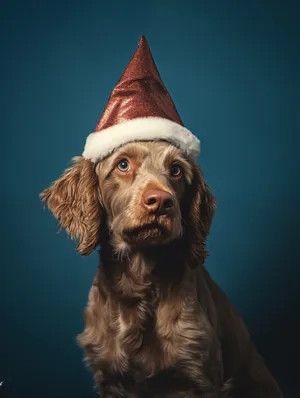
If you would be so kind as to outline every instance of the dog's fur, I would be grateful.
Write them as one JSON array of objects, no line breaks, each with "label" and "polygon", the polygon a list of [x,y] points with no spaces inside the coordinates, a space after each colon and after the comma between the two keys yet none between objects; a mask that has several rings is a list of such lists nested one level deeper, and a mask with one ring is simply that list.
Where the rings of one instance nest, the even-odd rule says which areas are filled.
[{"label": "dog's fur", "polygon": [[[212,398],[229,396],[235,398],[282,398],[280,390],[255,348],[240,316],[227,297],[210,277],[204,266],[206,256],[205,245],[215,208],[215,201],[204,181],[200,168],[173,146],[162,142],[137,142],[127,144],[96,165],[82,157],[76,158],[73,166],[57,181],[41,194],[42,198],[71,237],[79,240],[78,251],[83,255],[89,254],[100,244],[101,263],[89,294],[88,304],[85,311],[85,329],[78,339],[85,352],[88,364],[94,375],[96,384],[102,392],[104,398],[120,397],[133,398],[194,398],[199,397]],[[149,214],[141,204],[143,194],[150,189],[160,189],[172,195],[175,204],[171,212],[157,216]],[[170,169],[175,161],[183,172],[178,177],[170,176]],[[122,159],[127,159],[130,164],[130,171],[120,171],[117,166]]]}]

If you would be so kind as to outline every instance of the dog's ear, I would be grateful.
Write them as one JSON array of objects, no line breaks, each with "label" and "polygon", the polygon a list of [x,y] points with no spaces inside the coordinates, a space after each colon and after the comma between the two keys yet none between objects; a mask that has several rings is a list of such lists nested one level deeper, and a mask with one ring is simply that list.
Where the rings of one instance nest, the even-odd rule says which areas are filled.
[{"label": "dog's ear", "polygon": [[100,193],[97,177],[95,173],[94,166],[92,162],[81,157],[73,158],[73,166],[67,169],[64,173],[52,186],[40,194],[41,199],[48,207],[59,222],[62,228],[66,230],[72,239],[78,240],[77,251],[82,255],[88,255],[95,249],[99,242],[101,210]]},{"label": "dog's ear", "polygon": [[188,238],[190,243],[190,264],[192,268],[200,264],[203,264],[207,256],[205,248],[207,237],[208,237],[212,221],[216,206],[216,201],[204,180],[200,168],[195,163],[193,166],[193,179],[190,188],[190,197],[188,214],[189,236]]}]

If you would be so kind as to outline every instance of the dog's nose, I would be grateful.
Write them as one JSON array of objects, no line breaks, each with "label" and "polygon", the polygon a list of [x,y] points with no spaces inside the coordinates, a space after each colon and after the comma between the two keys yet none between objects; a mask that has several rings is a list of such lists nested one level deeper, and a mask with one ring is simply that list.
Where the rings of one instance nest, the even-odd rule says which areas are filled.
[{"label": "dog's nose", "polygon": [[149,190],[144,193],[143,198],[143,204],[147,211],[153,213],[167,212],[172,209],[174,204],[173,200],[172,195],[165,191],[159,190]]}]

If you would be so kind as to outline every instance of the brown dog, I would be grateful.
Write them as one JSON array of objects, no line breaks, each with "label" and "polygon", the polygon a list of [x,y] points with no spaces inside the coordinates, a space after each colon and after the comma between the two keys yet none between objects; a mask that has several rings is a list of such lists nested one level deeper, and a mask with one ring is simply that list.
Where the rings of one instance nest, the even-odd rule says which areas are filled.
[{"label": "brown dog", "polygon": [[200,168],[183,154],[181,150],[166,142],[137,142],[126,144],[101,161],[95,164],[81,157],[76,159],[73,166],[41,196],[62,226],[72,237],[79,240],[78,251],[83,255],[89,255],[97,246],[101,244],[101,263],[89,294],[88,304],[85,311],[85,331],[78,337],[97,385],[103,392],[103,397],[152,398],[212,398],[229,396],[236,398],[282,398],[282,393],[255,348],[240,316],[225,294],[212,280],[204,267],[206,254],[205,245],[215,208],[215,201],[203,179]]}]

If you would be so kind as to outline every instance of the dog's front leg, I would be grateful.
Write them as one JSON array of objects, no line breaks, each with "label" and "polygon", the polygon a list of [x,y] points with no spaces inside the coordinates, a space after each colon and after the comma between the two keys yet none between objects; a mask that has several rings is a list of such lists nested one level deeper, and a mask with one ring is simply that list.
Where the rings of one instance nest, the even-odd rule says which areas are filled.
[{"label": "dog's front leg", "polygon": [[111,385],[103,388],[100,394],[100,398],[140,398],[138,394],[134,392],[124,388],[123,386],[119,385]]},{"label": "dog's front leg", "polygon": [[102,362],[101,366],[93,366],[91,367],[94,374],[95,385],[100,392],[99,397],[104,398],[139,398],[139,394],[137,393],[137,389],[135,384],[132,379],[128,379],[118,372],[111,371],[107,365],[105,366]]},{"label": "dog's front leg", "polygon": [[[219,397],[223,398],[223,394],[221,397],[217,392],[208,392],[202,393],[204,392],[198,392],[194,390],[190,390],[192,391],[183,391],[174,393],[174,392],[166,396],[160,397],[161,398],[221,398]],[[225,394],[224,397],[225,398]]]}]

